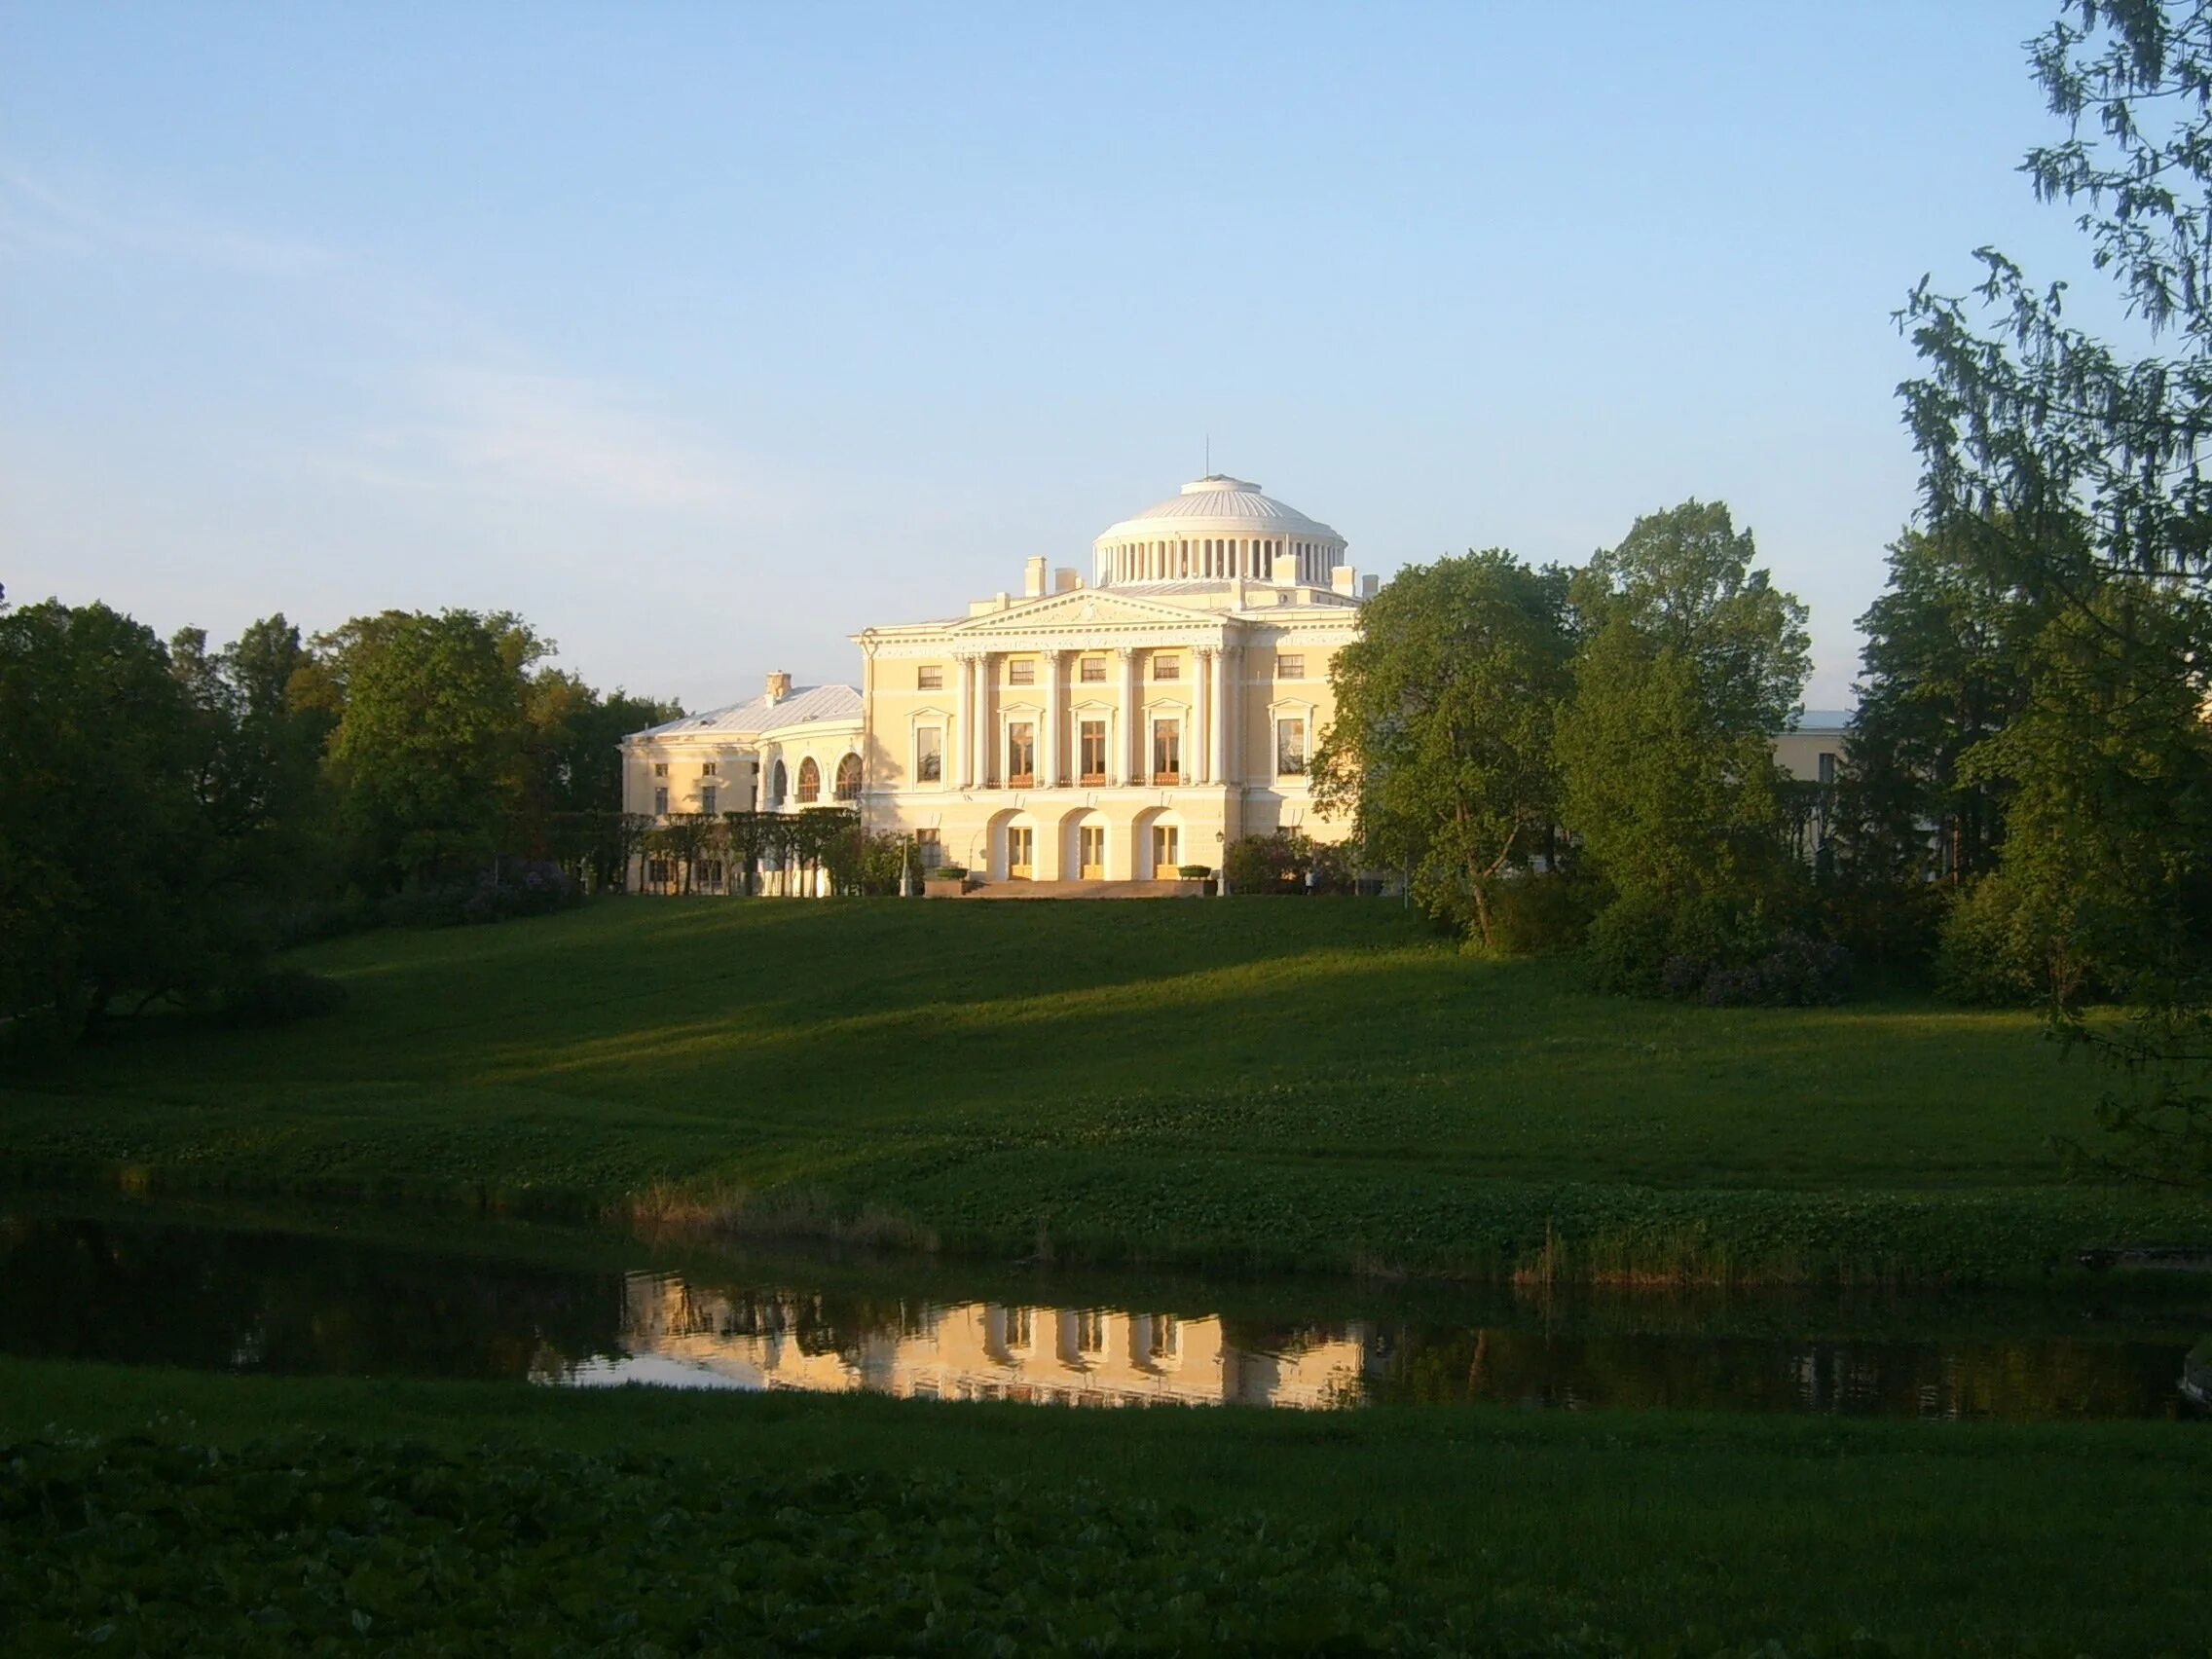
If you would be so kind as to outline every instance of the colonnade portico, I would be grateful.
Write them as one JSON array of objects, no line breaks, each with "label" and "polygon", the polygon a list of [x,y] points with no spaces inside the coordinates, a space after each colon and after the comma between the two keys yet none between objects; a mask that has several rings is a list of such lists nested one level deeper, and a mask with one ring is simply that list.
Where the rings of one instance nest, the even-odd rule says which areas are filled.
[{"label": "colonnade portico", "polygon": [[[1156,788],[1164,784],[1153,768],[1151,711],[1160,699],[1147,699],[1147,685],[1192,689],[1173,787],[1222,784],[1230,774],[1231,735],[1236,722],[1235,651],[1215,643],[1111,646],[1116,693],[1103,780],[1093,778],[1085,788]],[[1036,734],[1034,789],[1084,786],[1070,698],[1083,687],[1072,677],[1081,658],[1106,653],[1058,646],[959,652],[952,758],[946,781],[963,792],[1011,788],[1009,758],[1000,725],[1008,707],[1003,665],[1010,656],[1034,656],[1039,668],[1038,680],[1015,688],[1042,697],[1043,710]],[[1193,666],[1192,678],[1148,682],[1142,674],[1147,653],[1188,659]]]}]

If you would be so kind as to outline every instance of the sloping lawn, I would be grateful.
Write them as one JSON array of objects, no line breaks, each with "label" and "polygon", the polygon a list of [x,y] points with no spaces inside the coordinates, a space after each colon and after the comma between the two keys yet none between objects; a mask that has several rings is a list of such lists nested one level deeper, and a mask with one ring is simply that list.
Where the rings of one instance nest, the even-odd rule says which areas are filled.
[{"label": "sloping lawn", "polygon": [[2086,1133],[2099,1076],[2038,1040],[2034,1020],[1890,997],[1826,1011],[1713,1011],[1592,996],[1567,962],[1493,964],[1463,956],[1386,902],[1275,901],[1033,903],[609,900],[559,918],[479,929],[366,935],[299,953],[297,964],[343,979],[351,999],[340,1015],[280,1030],[228,1032],[166,1019],[0,1091],[0,1157],[31,1171],[127,1173],[150,1184],[480,1197],[505,1203],[734,1205],[782,1225],[847,1225],[866,1210],[889,1232],[1001,1249],[1497,1272],[1550,1258],[1556,1272],[2035,1275],[2085,1243],[2212,1235],[2204,1206],[2065,1186],[2048,1142],[2055,1133]]}]

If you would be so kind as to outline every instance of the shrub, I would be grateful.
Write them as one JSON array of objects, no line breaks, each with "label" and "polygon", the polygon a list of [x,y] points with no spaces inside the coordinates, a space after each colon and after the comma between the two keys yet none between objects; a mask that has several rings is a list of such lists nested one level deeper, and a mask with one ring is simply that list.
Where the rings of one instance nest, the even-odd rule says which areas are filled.
[{"label": "shrub", "polygon": [[450,882],[403,892],[386,899],[377,913],[384,925],[395,927],[437,927],[495,922],[550,913],[582,902],[582,884],[559,865],[544,861],[505,862],[473,881]]},{"label": "shrub", "polygon": [[969,873],[966,866],[955,865],[942,865],[931,871],[933,879],[951,880],[964,879]]},{"label": "shrub", "polygon": [[2054,992],[2069,998],[2081,989],[2085,968],[2054,943],[2064,935],[2055,918],[2040,915],[2006,871],[1998,870],[1977,878],[1961,893],[1941,924],[1936,959],[1936,981],[1940,993],[1956,1001],[2003,1006],[2024,1004]]},{"label": "shrub", "polygon": [[1187,879],[1204,879],[1210,877],[1213,871],[1211,866],[1196,864],[1186,864],[1177,866],[1178,876]]},{"label": "shrub", "polygon": [[1349,850],[1341,844],[1318,844],[1300,831],[1280,829],[1269,834],[1244,836],[1225,848],[1223,868],[1233,893],[1247,895],[1269,894],[1338,893],[1353,891],[1355,874]]},{"label": "shrub", "polygon": [[1791,929],[1778,934],[1771,949],[1748,965],[1708,970],[1701,982],[1674,994],[1696,994],[1709,1006],[1828,1006],[1842,1002],[1851,985],[1851,955],[1843,945]]},{"label": "shrub", "polygon": [[1617,899],[1597,912],[1585,933],[1582,951],[1596,989],[1645,997],[1663,993],[1662,972],[1671,955],[1670,937],[1673,917],[1669,907],[1654,900]]},{"label": "shrub", "polygon": [[377,924],[378,912],[359,889],[350,887],[335,898],[303,900],[275,912],[271,929],[279,948],[289,948],[366,930]]},{"label": "shrub", "polygon": [[242,1025],[278,1025],[334,1014],[344,1007],[349,997],[345,986],[338,980],[299,970],[274,970],[252,976],[230,988],[222,1002],[222,1014],[230,1022]]},{"label": "shrub", "polygon": [[1593,884],[1555,872],[1520,872],[1493,883],[1489,897],[1494,955],[1520,957],[1566,953],[1581,944],[1590,926],[1599,896]]},{"label": "shrub", "polygon": [[1845,947],[1796,926],[1776,927],[1764,908],[1701,896],[1672,906],[1654,900],[1616,900],[1595,917],[1584,940],[1584,956],[1600,988],[1632,994],[1699,1001],[1711,1006],[1819,1006],[1841,1002],[1850,985],[1850,953]]}]

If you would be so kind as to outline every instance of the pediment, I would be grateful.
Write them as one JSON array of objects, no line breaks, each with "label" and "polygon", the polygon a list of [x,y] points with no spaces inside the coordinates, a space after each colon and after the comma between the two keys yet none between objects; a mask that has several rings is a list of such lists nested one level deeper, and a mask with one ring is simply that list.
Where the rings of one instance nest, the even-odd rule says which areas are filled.
[{"label": "pediment", "polygon": [[1148,625],[1219,625],[1221,612],[1098,589],[1082,589],[1012,605],[1006,609],[965,619],[946,630],[947,635],[983,636],[1063,628],[1076,629],[1122,624]]}]

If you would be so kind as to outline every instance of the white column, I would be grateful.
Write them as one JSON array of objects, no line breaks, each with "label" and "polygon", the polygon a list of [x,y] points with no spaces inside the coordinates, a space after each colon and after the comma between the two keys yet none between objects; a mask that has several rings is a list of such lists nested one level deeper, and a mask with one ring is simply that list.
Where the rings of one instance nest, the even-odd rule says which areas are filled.
[{"label": "white column", "polygon": [[1120,742],[1114,746],[1110,783],[1117,788],[1135,781],[1130,759],[1135,752],[1135,731],[1139,718],[1136,702],[1136,653],[1132,647],[1116,647],[1123,679],[1120,693],[1121,715]]},{"label": "white column", "polygon": [[1240,684],[1244,657],[1242,646],[1233,645],[1224,648],[1218,680],[1218,708],[1220,726],[1220,781],[1235,787],[1242,782],[1242,702]]},{"label": "white column", "polygon": [[1210,763],[1210,745],[1213,722],[1211,716],[1212,686],[1216,679],[1213,649],[1207,645],[1194,648],[1195,671],[1192,726],[1188,735],[1192,751],[1186,772],[1197,784],[1206,784],[1214,781]]},{"label": "white column", "polygon": [[1210,671],[1206,702],[1206,756],[1207,781],[1218,785],[1228,782],[1226,736],[1228,719],[1226,687],[1229,660],[1227,650],[1207,652]]},{"label": "white column", "polygon": [[1041,786],[1048,789],[1057,787],[1062,773],[1062,726],[1064,720],[1062,680],[1064,651],[1054,648],[1041,653],[1048,679],[1045,722],[1039,756]]},{"label": "white column", "polygon": [[952,775],[946,782],[958,788],[970,788],[974,762],[973,659],[968,653],[958,653],[955,660],[959,681],[954,730],[954,765]]},{"label": "white column", "polygon": [[989,652],[978,652],[974,661],[976,728],[972,750],[976,757],[974,787],[988,788],[992,772],[993,758],[991,749],[993,721],[991,710],[991,679],[993,660]]}]

